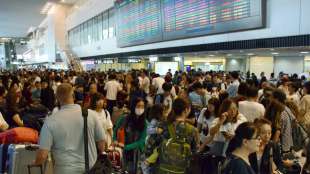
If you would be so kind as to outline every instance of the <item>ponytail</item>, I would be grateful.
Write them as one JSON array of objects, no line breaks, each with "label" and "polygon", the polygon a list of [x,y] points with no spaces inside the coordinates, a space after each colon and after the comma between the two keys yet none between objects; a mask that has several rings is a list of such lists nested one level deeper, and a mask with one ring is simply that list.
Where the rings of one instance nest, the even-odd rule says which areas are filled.
[{"label": "ponytail", "polygon": [[228,147],[226,151],[226,156],[232,155],[231,154],[232,152],[238,148],[242,146],[243,139],[237,138],[239,137],[234,136],[230,141]]},{"label": "ponytail", "polygon": [[252,139],[255,134],[256,134],[257,130],[256,126],[251,122],[247,122],[240,124],[237,128],[235,132],[235,136],[231,139],[227,149],[226,154],[229,155],[235,150],[238,148],[242,147],[243,141],[245,139]]}]

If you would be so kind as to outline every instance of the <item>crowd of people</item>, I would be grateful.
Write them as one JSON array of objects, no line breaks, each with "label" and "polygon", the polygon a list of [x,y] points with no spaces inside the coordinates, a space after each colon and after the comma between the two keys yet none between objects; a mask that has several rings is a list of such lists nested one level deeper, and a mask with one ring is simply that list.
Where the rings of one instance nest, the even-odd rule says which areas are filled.
[{"label": "crowd of people", "polygon": [[[297,172],[310,173],[310,142],[300,133],[310,134],[310,82],[303,76],[299,78],[296,74],[290,76],[281,72],[276,79],[274,74],[267,78],[263,72],[258,78],[255,74],[234,72],[205,72],[192,70],[188,72],[177,71],[173,74],[169,71],[164,76],[145,70],[132,70],[128,72],[119,72],[112,70],[107,72],[41,71],[32,71],[21,70],[14,72],[2,72],[0,79],[0,130],[4,131],[12,128],[25,126],[23,116],[25,108],[37,105],[43,105],[51,112],[50,116],[46,119],[40,133],[40,148],[35,164],[42,164],[51,152],[55,162],[55,173],[83,173],[84,169],[83,120],[80,108],[88,109],[90,165],[94,164],[98,154],[114,147],[122,148],[122,170],[132,174],[141,173],[145,174],[186,173],[191,166],[191,157],[195,154],[209,154],[224,157],[225,161],[219,167],[222,173],[237,174],[268,174]],[[300,150],[307,159],[305,163],[300,165],[301,157],[297,155]]]}]

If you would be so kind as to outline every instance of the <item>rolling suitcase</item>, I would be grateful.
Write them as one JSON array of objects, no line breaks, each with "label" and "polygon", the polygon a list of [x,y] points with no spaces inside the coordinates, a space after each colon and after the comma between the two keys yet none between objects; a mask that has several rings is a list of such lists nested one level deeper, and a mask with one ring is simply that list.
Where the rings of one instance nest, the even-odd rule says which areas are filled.
[{"label": "rolling suitcase", "polygon": [[0,174],[2,174],[6,172],[6,168],[7,154],[8,149],[9,145],[10,144],[1,144],[0,147],[0,161],[1,159],[0,164]]},{"label": "rolling suitcase", "polygon": [[[40,146],[36,145],[14,144],[11,144],[8,149],[6,166],[8,173],[9,174],[24,174],[26,173],[28,169],[28,165],[32,163],[35,159],[36,157],[36,153]],[[33,171],[32,174],[41,174],[41,172],[39,168],[36,168],[31,171]]]},{"label": "rolling suitcase", "polygon": [[110,160],[112,164],[112,166],[115,172],[116,171],[121,171],[122,169],[122,149],[119,148],[114,146],[114,148],[113,146],[111,150],[110,148],[108,152],[108,157]]}]

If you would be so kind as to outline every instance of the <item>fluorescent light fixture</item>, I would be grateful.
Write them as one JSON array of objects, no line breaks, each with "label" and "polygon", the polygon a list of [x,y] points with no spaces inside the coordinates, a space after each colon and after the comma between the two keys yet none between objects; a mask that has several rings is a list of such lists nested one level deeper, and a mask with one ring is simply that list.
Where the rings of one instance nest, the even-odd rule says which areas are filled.
[{"label": "fluorescent light fixture", "polygon": [[48,12],[52,7],[54,4],[55,3],[50,2],[46,2],[46,3],[43,7],[41,11],[41,14],[48,14]]},{"label": "fluorescent light fixture", "polygon": [[299,53],[303,54],[308,54],[310,52],[304,51]]},{"label": "fluorescent light fixture", "polygon": [[280,53],[274,52],[270,54],[274,55],[278,55]]},{"label": "fluorescent light fixture", "polygon": [[23,56],[19,54],[17,54],[17,59],[23,59]]},{"label": "fluorescent light fixture", "polygon": [[216,55],[209,55],[210,57],[214,57]]},{"label": "fluorescent light fixture", "polygon": [[150,56],[149,59],[150,62],[153,62],[158,61],[158,57],[156,56]]},{"label": "fluorescent light fixture", "polygon": [[256,55],[253,53],[249,53],[246,55],[251,56]]},{"label": "fluorescent light fixture", "polygon": [[174,57],[174,61],[178,61],[177,62],[181,61],[181,57]]},{"label": "fluorescent light fixture", "polygon": [[227,56],[232,56],[232,54],[227,54]]},{"label": "fluorescent light fixture", "polygon": [[236,63],[237,65],[237,60],[236,59],[232,59],[231,62],[231,64],[235,65]]},{"label": "fluorescent light fixture", "polygon": [[139,63],[139,59],[128,59],[128,63]]}]

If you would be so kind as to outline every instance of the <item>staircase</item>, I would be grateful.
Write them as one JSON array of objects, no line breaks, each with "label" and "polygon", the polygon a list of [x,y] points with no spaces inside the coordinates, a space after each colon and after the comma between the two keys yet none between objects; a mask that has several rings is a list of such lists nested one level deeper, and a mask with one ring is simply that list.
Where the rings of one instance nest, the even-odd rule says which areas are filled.
[{"label": "staircase", "polygon": [[64,62],[66,62],[68,66],[69,69],[77,72],[81,72],[83,71],[83,67],[82,67],[80,59],[78,57],[74,56],[74,53],[70,50],[63,50],[61,57],[63,58]]}]

